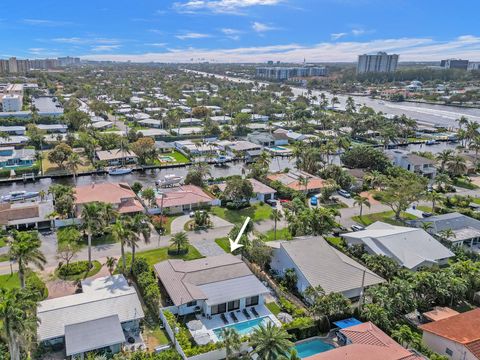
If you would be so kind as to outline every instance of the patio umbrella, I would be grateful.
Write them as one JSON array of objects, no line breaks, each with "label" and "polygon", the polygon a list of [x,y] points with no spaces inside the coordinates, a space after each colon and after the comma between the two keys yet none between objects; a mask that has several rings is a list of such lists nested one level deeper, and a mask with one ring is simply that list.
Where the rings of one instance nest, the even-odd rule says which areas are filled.
[{"label": "patio umbrella", "polygon": [[204,332],[199,333],[195,334],[194,338],[195,342],[199,345],[205,345],[211,342],[211,339],[209,334]]},{"label": "patio umbrella", "polygon": [[191,320],[191,321],[187,323],[187,327],[192,331],[197,331],[201,329],[202,329],[203,325],[201,321],[199,320]]},{"label": "patio umbrella", "polygon": [[293,321],[293,317],[289,314],[288,313],[280,312],[279,314],[278,312],[277,318],[283,323],[289,323]]}]

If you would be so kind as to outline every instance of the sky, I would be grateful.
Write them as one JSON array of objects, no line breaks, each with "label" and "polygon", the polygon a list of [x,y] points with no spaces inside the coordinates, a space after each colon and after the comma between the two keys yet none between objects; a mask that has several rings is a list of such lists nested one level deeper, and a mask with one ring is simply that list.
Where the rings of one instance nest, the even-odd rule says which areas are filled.
[{"label": "sky", "polygon": [[264,62],[270,60],[286,62],[355,62],[359,54],[381,51],[399,53],[401,61],[438,61],[444,58],[461,58],[480,61],[480,0],[226,0],[85,0],[79,1],[47,0],[4,1],[0,6],[0,58],[15,56],[19,58],[40,58],[64,56],[79,56],[85,59],[147,62],[151,61],[168,62]]}]

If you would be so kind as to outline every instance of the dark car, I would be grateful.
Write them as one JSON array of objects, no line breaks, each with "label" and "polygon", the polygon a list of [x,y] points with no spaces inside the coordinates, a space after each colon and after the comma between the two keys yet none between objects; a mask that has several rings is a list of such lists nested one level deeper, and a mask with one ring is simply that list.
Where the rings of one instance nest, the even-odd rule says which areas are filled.
[{"label": "dark car", "polygon": [[354,225],[351,226],[352,231],[361,231],[366,229],[362,226],[354,224]]},{"label": "dark car", "polygon": [[422,215],[424,218],[427,218],[432,216],[433,214],[430,212],[423,212]]}]

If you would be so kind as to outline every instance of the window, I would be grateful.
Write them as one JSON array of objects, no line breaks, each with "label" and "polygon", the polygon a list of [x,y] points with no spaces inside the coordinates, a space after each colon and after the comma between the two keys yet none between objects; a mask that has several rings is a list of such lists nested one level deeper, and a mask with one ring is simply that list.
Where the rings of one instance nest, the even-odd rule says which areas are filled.
[{"label": "window", "polygon": [[223,304],[213,305],[211,308],[211,315],[219,314],[221,313],[225,313],[226,311],[226,305],[224,302]]},{"label": "window", "polygon": [[192,307],[197,305],[197,301],[192,301],[190,302],[189,302],[185,305],[188,307]]},{"label": "window", "polygon": [[445,353],[450,356],[453,356],[453,351],[451,349],[447,348],[446,347]]},{"label": "window", "polygon": [[236,310],[240,308],[240,301],[238,300],[234,300],[236,301],[232,301],[228,302],[228,311],[231,311]]},{"label": "window", "polygon": [[259,301],[259,296],[257,295],[258,296],[249,297],[251,298],[246,298],[246,306],[253,306],[258,305]]}]

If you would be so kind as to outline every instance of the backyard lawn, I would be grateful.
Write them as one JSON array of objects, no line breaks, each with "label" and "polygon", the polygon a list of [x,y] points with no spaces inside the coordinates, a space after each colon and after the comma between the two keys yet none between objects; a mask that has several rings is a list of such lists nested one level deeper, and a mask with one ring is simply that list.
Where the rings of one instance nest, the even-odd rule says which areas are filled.
[{"label": "backyard lawn", "polygon": [[[277,240],[291,240],[292,238],[292,236],[289,231],[288,228],[278,228],[277,231]],[[273,241],[274,239],[274,230],[272,229],[265,233],[266,241]]]},{"label": "backyard lawn", "polygon": [[148,325],[144,331],[144,335],[146,338],[147,346],[149,349],[153,349],[161,345],[165,345],[169,343],[170,342],[167,335],[165,330],[161,329],[159,325],[154,326],[153,328],[149,326]]},{"label": "backyard lawn", "polygon": [[265,304],[265,306],[269,309],[272,314],[276,316],[281,312],[281,308],[279,306],[276,302],[270,302]]},{"label": "backyard lawn", "polygon": [[[377,221],[380,221],[394,225],[402,226],[406,225],[400,221],[394,220],[394,211],[388,211],[384,212],[363,215],[362,217],[358,216],[352,216],[352,220],[364,226],[368,226]],[[403,212],[402,212],[400,217],[404,220],[412,220],[418,218],[413,215]]]},{"label": "backyard lawn", "polygon": [[192,260],[202,258],[202,256],[194,246],[190,245],[189,250],[187,254],[176,256],[178,255],[169,255],[168,250],[173,248],[166,247],[145,251],[136,253],[136,257],[141,257],[145,258],[150,265],[153,265],[161,261],[169,259],[177,259]]},{"label": "backyard lawn", "polygon": [[[41,154],[43,155],[42,162],[42,171],[44,175],[62,174],[66,174],[68,172],[64,169],[60,169],[56,164],[51,163],[48,159],[48,155],[49,151],[45,151]],[[83,172],[90,171],[95,169],[94,167],[86,157],[80,156],[83,165],[80,165],[77,170],[78,173]]]},{"label": "backyard lawn", "polygon": [[258,222],[269,219],[272,212],[272,207],[263,203],[253,204],[249,207],[238,210],[232,210],[222,207],[212,207],[211,212],[215,215],[228,221],[235,224],[241,224],[248,215],[254,222]]}]

